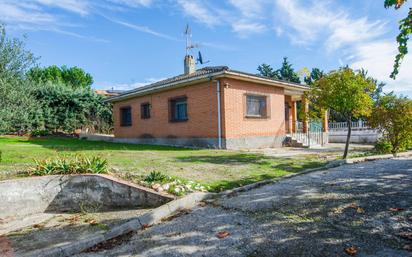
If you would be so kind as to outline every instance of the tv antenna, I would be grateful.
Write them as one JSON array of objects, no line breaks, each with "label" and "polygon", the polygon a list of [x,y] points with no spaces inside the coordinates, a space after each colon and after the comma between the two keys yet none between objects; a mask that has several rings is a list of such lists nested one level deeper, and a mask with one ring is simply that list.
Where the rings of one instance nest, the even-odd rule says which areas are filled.
[{"label": "tv antenna", "polygon": [[[184,33],[186,37],[186,56],[193,50],[191,49],[200,48],[200,45],[198,44],[193,44],[192,41],[192,31],[189,25],[190,24],[187,24]],[[198,55],[196,59],[196,63],[199,64],[205,64],[211,62],[209,61],[204,61],[202,55],[200,51],[198,51]]]},{"label": "tv antenna", "polygon": [[186,55],[189,55],[189,51],[192,49],[197,48],[199,48],[199,45],[197,44],[193,44],[191,40],[192,36],[192,32],[190,27],[188,23],[186,26],[186,28],[184,33],[186,37]]}]

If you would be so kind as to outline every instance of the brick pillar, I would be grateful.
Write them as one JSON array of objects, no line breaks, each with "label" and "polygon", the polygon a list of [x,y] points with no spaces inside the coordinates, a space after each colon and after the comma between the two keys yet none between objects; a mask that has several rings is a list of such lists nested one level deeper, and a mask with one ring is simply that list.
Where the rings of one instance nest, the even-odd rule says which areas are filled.
[{"label": "brick pillar", "polygon": [[304,97],[302,97],[302,101],[303,115],[303,133],[307,133],[309,129],[309,104],[308,100]]}]

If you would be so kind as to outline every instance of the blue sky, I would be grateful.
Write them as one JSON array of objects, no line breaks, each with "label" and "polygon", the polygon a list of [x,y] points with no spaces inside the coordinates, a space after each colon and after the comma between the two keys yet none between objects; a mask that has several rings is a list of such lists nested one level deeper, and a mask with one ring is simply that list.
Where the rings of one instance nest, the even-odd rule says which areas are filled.
[{"label": "blue sky", "polygon": [[128,89],[182,73],[185,48],[183,31],[188,22],[192,28],[194,42],[200,44],[204,59],[211,61],[206,65],[226,65],[234,69],[255,73],[258,65],[265,62],[279,68],[283,56],[288,56],[296,69],[317,67],[327,71],[343,65],[367,69],[370,75],[388,83],[386,91],[393,90],[399,94],[412,96],[412,57],[408,57],[403,63],[400,73],[396,81],[389,79],[396,48],[395,38],[397,34],[398,21],[405,16],[411,3],[397,11],[384,9],[382,0],[317,0],[215,0],[59,0],[0,0],[0,20],[6,24],[9,34],[19,37],[27,35],[27,44],[34,54],[41,57],[40,62],[41,66],[54,65],[79,66],[93,75],[95,88],[107,88]]}]

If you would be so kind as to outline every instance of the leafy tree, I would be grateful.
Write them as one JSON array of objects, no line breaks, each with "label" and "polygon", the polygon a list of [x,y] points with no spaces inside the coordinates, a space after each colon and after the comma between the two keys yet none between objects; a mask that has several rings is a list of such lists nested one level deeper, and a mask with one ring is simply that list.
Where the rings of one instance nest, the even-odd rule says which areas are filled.
[{"label": "leafy tree", "polygon": [[26,50],[24,41],[14,38],[7,37],[5,27],[0,24],[0,112],[0,133],[18,132],[27,130],[36,125],[37,119],[39,112],[38,104],[32,96],[31,93],[32,86],[30,82],[26,80],[25,75],[26,71],[36,62],[36,59],[30,51]]},{"label": "leafy tree", "polygon": [[347,158],[351,133],[351,123],[353,118],[357,118],[363,116],[368,116],[371,111],[373,103],[370,93],[375,90],[375,85],[369,80],[365,79],[363,75],[358,72],[355,72],[351,69],[346,67],[329,73],[311,85],[311,90],[307,93],[307,97],[316,108],[321,109],[330,109],[342,115],[348,124],[348,131],[343,158]]},{"label": "leafy tree", "polygon": [[[398,53],[395,58],[394,69],[390,76],[391,78],[395,79],[397,74],[398,75],[401,62],[408,52],[408,42],[410,34],[412,34],[412,8],[410,8],[406,18],[402,19],[400,22],[399,29],[400,31],[396,39],[398,43]],[[407,0],[385,0],[384,3],[385,8],[395,7],[395,9],[399,9],[403,5],[405,4]]]},{"label": "leafy tree", "polygon": [[316,81],[322,78],[325,74],[323,71],[317,68],[313,68],[309,76],[304,77],[304,80],[307,85],[311,85]]},{"label": "leafy tree", "polygon": [[67,68],[65,65],[60,68],[55,65],[51,66],[42,68],[38,67],[33,68],[29,70],[28,74],[27,74],[30,79],[38,83],[44,84],[45,83],[50,82],[58,84],[66,85],[75,89],[80,88],[90,88],[93,83],[93,79],[91,75],[87,73],[82,69],[77,67],[73,67]]},{"label": "leafy tree", "polygon": [[44,129],[48,131],[57,132],[73,133],[75,129],[88,127],[95,131],[104,132],[108,132],[112,126],[111,107],[110,105],[103,102],[103,97],[96,94],[93,90],[89,89],[79,88],[75,89],[57,84],[48,83],[35,90],[34,95],[42,107],[42,116],[44,120]]},{"label": "leafy tree", "polygon": [[259,71],[260,75],[271,78],[276,79],[278,79],[291,82],[300,83],[300,79],[299,76],[294,70],[292,66],[287,59],[287,57],[284,57],[282,65],[280,69],[276,70],[273,69],[270,65],[266,64],[259,65],[257,70]]},{"label": "leafy tree", "polygon": [[259,65],[257,69],[258,70],[260,75],[263,76],[276,79],[280,79],[279,75],[278,75],[277,71],[273,70],[273,69],[270,65],[266,64],[261,64],[263,65]]},{"label": "leafy tree", "polygon": [[373,111],[369,120],[369,125],[382,133],[384,139],[390,143],[392,152],[395,156],[398,152],[407,148],[412,142],[412,100],[405,97],[397,97],[392,93],[387,95],[380,97],[373,109]]},{"label": "leafy tree", "polygon": [[294,70],[292,66],[292,64],[290,64],[287,58],[288,57],[284,57],[282,65],[282,67],[277,71],[279,75],[281,80],[297,83],[299,83],[301,82],[299,76]]}]

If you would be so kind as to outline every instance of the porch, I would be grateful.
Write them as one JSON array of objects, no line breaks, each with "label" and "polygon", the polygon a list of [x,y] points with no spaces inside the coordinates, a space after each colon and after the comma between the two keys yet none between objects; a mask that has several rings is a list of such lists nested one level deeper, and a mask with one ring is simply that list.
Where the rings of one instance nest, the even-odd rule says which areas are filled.
[{"label": "porch", "polygon": [[304,96],[304,91],[299,91],[285,90],[285,130],[287,137],[286,146],[303,147],[325,146],[328,142],[328,111],[324,111],[320,120],[321,121],[311,121],[309,117],[309,101]]}]

